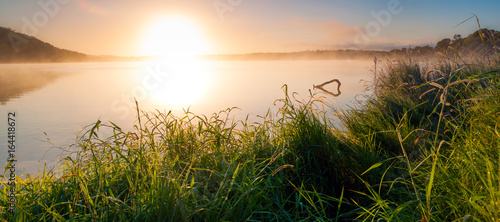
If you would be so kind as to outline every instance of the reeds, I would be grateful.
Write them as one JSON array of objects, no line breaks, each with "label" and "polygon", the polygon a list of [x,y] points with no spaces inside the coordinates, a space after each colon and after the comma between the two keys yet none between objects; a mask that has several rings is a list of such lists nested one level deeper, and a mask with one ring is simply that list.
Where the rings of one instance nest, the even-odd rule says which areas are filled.
[{"label": "reeds", "polygon": [[[369,170],[385,172],[378,182],[369,182],[363,178],[367,191],[356,191],[370,200],[371,204],[355,203],[360,209],[358,219],[366,220],[411,221],[442,221],[449,220],[480,221],[490,221],[499,219],[498,199],[500,174],[498,149],[500,144],[498,130],[500,126],[499,118],[499,85],[500,77],[499,62],[500,55],[496,54],[496,63],[491,60],[478,60],[474,63],[460,63],[466,59],[454,59],[422,69],[423,65],[416,65],[404,60],[388,64],[378,82],[377,93],[360,108],[345,112],[340,116],[352,139],[368,149],[385,156],[386,160],[376,164]],[[387,164],[387,160],[395,160],[392,165]]]}]

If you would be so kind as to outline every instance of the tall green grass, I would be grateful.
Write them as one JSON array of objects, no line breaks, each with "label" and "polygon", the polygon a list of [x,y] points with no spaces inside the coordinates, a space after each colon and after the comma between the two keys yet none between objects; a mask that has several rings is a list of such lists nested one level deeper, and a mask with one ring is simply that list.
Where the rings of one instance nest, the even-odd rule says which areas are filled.
[{"label": "tall green grass", "polygon": [[[360,108],[344,112],[340,117],[353,140],[384,156],[386,160],[374,165],[369,171],[384,171],[384,176],[376,183],[363,180],[368,191],[355,191],[369,199],[372,203],[355,203],[360,209],[357,220],[422,221],[446,221],[450,220],[477,221],[490,221],[499,219],[498,198],[500,173],[498,154],[500,134],[498,128],[500,81],[499,61],[500,57],[497,53],[492,59],[464,58],[457,54],[451,58],[447,57],[445,63],[429,64],[418,64],[405,60],[388,63],[376,85],[375,95]],[[463,61],[475,61],[467,64]],[[388,162],[393,160],[392,164],[388,166]]]},{"label": "tall green grass", "polygon": [[342,110],[334,107],[342,125],[336,126],[326,114],[322,100],[312,93],[308,100],[299,100],[284,87],[284,97],[276,102],[281,107],[278,113],[265,116],[258,122],[232,121],[231,108],[209,116],[201,116],[188,112],[181,116],[175,116],[170,113],[141,111],[137,105],[137,120],[132,132],[124,131],[116,124],[98,121],[87,128],[77,143],[78,151],[63,159],[59,166],[60,173],[47,169],[36,177],[17,178],[17,212],[14,216],[7,212],[8,201],[4,174],[0,196],[0,218],[15,221],[249,221],[343,221],[347,220],[374,221],[490,221],[499,219],[500,191],[500,68],[499,58],[462,59],[459,54],[433,64],[407,60],[387,61],[374,84],[375,93],[360,106]]},{"label": "tall green grass", "polygon": [[[282,102],[283,107],[274,120],[270,114],[259,123],[251,124],[247,122],[233,123],[230,118],[231,109],[208,116],[198,116],[188,112],[181,118],[168,113],[154,113],[142,112],[137,108],[138,119],[133,132],[125,132],[113,123],[106,124],[98,121],[88,129],[77,143],[79,151],[70,156],[66,157],[60,166],[63,174],[59,175],[51,171],[44,172],[38,177],[18,178],[17,215],[10,215],[2,208],[1,217],[23,221],[104,220],[161,221],[169,220],[189,221],[193,220],[224,221],[257,220],[289,220],[340,217],[334,210],[342,206],[343,201],[337,198],[342,192],[340,184],[348,180],[341,175],[350,175],[341,156],[336,150],[339,143],[328,124],[320,121],[320,115],[314,111],[312,101],[295,106],[288,94]],[[2,190],[1,206],[7,205],[5,185]]]}]

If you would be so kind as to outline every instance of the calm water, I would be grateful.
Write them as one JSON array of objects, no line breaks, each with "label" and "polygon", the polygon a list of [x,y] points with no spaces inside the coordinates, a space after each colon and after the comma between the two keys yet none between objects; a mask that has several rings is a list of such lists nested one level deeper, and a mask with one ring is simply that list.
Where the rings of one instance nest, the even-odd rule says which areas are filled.
[{"label": "calm water", "polygon": [[[296,92],[304,98],[308,98],[309,90],[313,90],[313,84],[317,85],[333,79],[338,79],[342,82],[341,89],[342,94],[338,97],[324,94],[330,104],[336,106],[353,104],[356,95],[365,93],[363,80],[371,81],[374,77],[369,70],[373,64],[369,61],[262,61],[248,62],[230,61],[232,62],[171,62],[101,63],[56,64],[28,64],[0,65],[0,137],[1,166],[5,165],[7,153],[7,112],[16,112],[16,156],[18,160],[16,167],[18,174],[27,172],[36,173],[44,164],[53,165],[61,152],[75,142],[77,136],[84,126],[94,123],[99,119],[104,122],[112,121],[126,130],[131,130],[135,120],[134,97],[142,110],[172,111],[180,116],[183,108],[189,108],[192,113],[207,115],[231,107],[240,107],[233,113],[235,119],[243,119],[248,114],[252,117],[266,114],[269,109],[275,114],[279,106],[272,105],[276,99],[285,97],[282,86],[287,83],[290,92]],[[324,88],[337,93],[336,82]]]}]

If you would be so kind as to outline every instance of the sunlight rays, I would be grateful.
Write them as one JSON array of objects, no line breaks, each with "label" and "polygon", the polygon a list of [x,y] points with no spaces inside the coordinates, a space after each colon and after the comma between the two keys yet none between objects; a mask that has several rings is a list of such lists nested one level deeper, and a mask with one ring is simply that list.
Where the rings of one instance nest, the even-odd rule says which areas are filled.
[{"label": "sunlight rays", "polygon": [[203,67],[205,63],[199,60],[197,56],[208,52],[209,46],[199,26],[190,19],[185,17],[172,15],[159,18],[152,22],[147,29],[141,47],[142,55],[154,56],[151,62],[163,69],[163,74],[162,79],[158,87],[150,91],[150,99],[156,104],[186,108],[194,103],[201,97],[210,81],[209,75]]},{"label": "sunlight rays", "polygon": [[205,69],[206,63],[195,59],[183,60],[174,60],[163,58],[151,63],[158,65],[162,69],[161,79],[158,83],[158,87],[149,90],[149,99],[152,103],[173,108],[186,108],[198,102],[206,92],[211,83],[210,73],[206,67]]},{"label": "sunlight rays", "polygon": [[190,20],[186,18],[178,16],[170,16],[158,19],[151,24],[148,29],[143,42],[142,51],[143,55],[168,57],[170,59],[180,59],[178,58],[186,59],[201,54],[206,53],[208,49],[208,45],[204,38],[202,33],[197,25]]}]

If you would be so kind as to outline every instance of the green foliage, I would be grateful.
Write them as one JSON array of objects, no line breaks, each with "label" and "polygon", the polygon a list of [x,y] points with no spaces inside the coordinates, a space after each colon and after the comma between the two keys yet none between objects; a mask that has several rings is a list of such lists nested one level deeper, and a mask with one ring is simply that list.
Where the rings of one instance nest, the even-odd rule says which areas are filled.
[{"label": "green foliage", "polygon": [[[360,108],[344,113],[341,118],[350,135],[376,152],[382,153],[388,160],[397,159],[396,164],[385,168],[383,164],[374,165],[374,169],[386,169],[386,181],[383,175],[378,183],[364,181],[368,191],[358,191],[370,199],[372,203],[355,203],[361,210],[357,219],[369,220],[408,221],[446,221],[450,220],[477,221],[491,221],[499,219],[498,208],[498,187],[500,175],[498,164],[500,156],[497,151],[500,144],[498,132],[499,103],[500,64],[485,57],[478,58],[474,64],[461,62],[468,58],[454,57],[447,62],[432,66],[415,64],[408,61],[400,61],[388,64],[376,83],[375,95]],[[426,67],[430,67],[425,70],[420,67]]]},{"label": "green foliage", "polygon": [[[340,157],[334,155],[337,142],[331,130],[319,120],[317,115],[310,112],[311,103],[299,107],[287,102],[283,106],[280,118],[276,120],[264,119],[260,124],[232,123],[229,118],[231,109],[209,116],[197,116],[189,112],[179,118],[169,113],[145,113],[137,109],[139,117],[134,132],[124,132],[113,123],[105,124],[99,121],[89,127],[78,143],[79,152],[65,158],[61,165],[62,175],[46,171],[36,178],[19,179],[18,190],[18,211],[15,217],[30,221],[51,220],[134,220],[140,221],[163,220],[222,220],[229,221],[252,220],[281,220],[287,218],[292,221],[309,218],[325,218],[335,215],[333,210],[341,206],[342,201],[323,192],[333,193],[329,185],[343,183],[343,178],[334,173],[338,171],[348,175],[351,170],[342,166]],[[2,210],[2,217],[7,218],[12,216]],[[1,205],[6,207],[7,199],[1,198]],[[305,149],[314,147],[313,153]],[[319,172],[320,168],[327,172]]]}]

